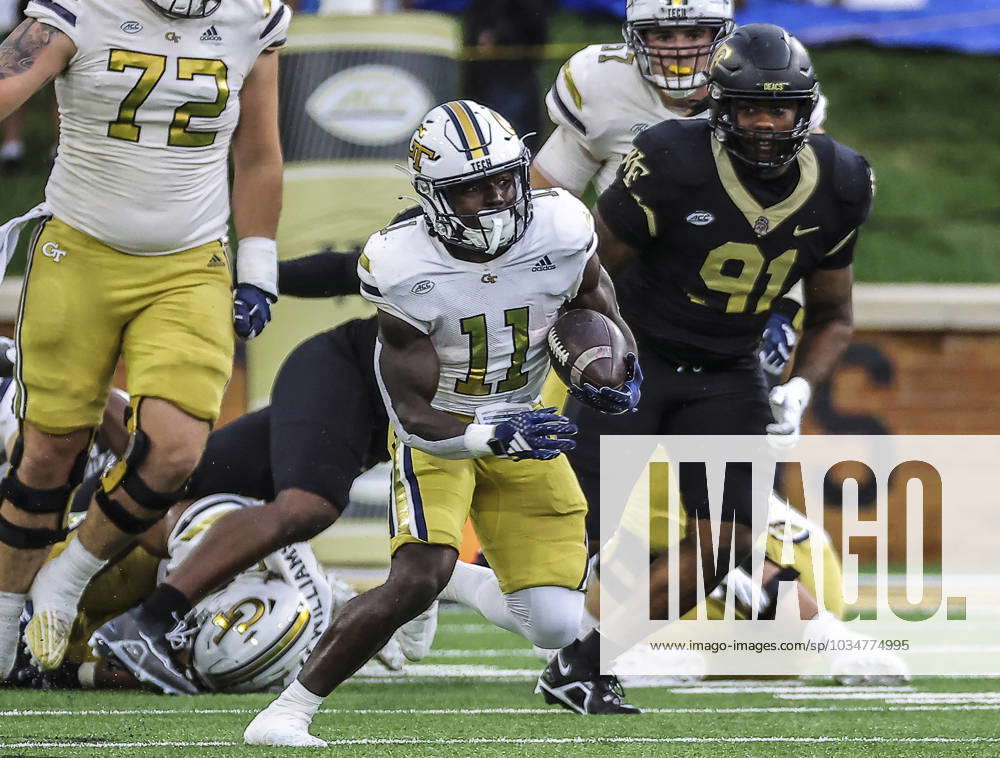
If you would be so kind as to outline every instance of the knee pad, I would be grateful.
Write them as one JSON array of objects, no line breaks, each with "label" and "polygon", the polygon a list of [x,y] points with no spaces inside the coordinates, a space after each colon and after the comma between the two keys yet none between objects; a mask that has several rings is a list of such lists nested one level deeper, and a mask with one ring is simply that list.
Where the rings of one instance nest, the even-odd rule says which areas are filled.
[{"label": "knee pad", "polygon": [[546,649],[559,649],[571,643],[576,639],[580,629],[585,598],[584,592],[563,587],[542,586],[519,590],[504,597],[510,611],[519,621],[523,635],[533,644]]},{"label": "knee pad", "polygon": [[[139,534],[154,525],[170,507],[186,495],[189,481],[173,492],[158,492],[149,487],[138,473],[138,468],[148,455],[151,440],[139,426],[141,397],[133,397],[126,412],[126,423],[130,436],[126,450],[121,459],[107,469],[101,479],[101,487],[96,491],[95,500],[107,518],[122,531],[129,534]],[[157,516],[145,519],[132,514],[111,496],[119,487],[143,508],[159,512]]]},{"label": "knee pad", "polygon": [[11,468],[0,484],[0,496],[18,510],[34,514],[59,514],[61,526],[56,529],[20,526],[0,516],[0,541],[16,549],[40,549],[64,540],[68,531],[63,525],[73,492],[83,479],[93,438],[92,432],[87,444],[77,457],[70,472],[67,484],[55,488],[41,489],[27,486],[17,477],[17,469],[23,457],[23,437],[19,434],[11,454]]}]

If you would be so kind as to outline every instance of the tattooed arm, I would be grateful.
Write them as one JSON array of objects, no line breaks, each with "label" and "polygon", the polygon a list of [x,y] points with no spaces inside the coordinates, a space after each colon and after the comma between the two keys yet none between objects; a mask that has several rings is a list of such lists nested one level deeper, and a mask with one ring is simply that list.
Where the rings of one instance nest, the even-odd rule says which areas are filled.
[{"label": "tattooed arm", "polygon": [[64,69],[76,50],[74,43],[64,33],[33,18],[26,18],[0,45],[0,120],[5,118]]}]

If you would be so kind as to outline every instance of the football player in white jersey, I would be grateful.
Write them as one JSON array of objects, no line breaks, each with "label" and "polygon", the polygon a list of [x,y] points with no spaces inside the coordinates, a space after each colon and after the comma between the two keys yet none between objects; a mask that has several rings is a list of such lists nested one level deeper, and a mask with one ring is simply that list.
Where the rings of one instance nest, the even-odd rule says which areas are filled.
[{"label": "football player in white jersey", "polygon": [[[35,612],[27,631],[28,644],[42,667],[57,668],[63,657],[79,598],[90,577],[183,496],[183,486],[200,457],[231,371],[235,334],[251,338],[265,326],[276,291],[276,230],[281,198],[282,161],[277,126],[277,57],[291,14],[281,0],[31,0],[25,21],[0,45],[0,120],[54,77],[60,113],[60,146],[41,206],[0,228],[0,253],[6,262],[24,222],[42,218],[31,244],[17,326],[17,375],[21,440],[3,485],[0,512],[0,675],[7,675],[14,660],[18,618],[30,588]],[[79,480],[93,430],[100,423],[118,355],[125,359],[132,402],[129,454],[106,475],[78,537],[60,557],[39,571],[51,545],[65,537],[65,512],[70,493]],[[227,180],[230,151],[234,160],[232,214],[239,237],[235,299],[226,242],[230,206]]]},{"label": "football player in white jersey", "polygon": [[[707,62],[720,41],[734,30],[733,0],[627,0],[624,43],[588,46],[571,57],[562,67],[546,98],[548,113],[556,127],[532,162],[531,179],[534,188],[560,186],[580,197],[592,182],[599,195],[613,182],[618,167],[638,133],[663,120],[708,117]],[[763,334],[759,357],[764,370],[779,377],[789,359],[796,340],[794,325],[801,309],[801,294],[795,289],[790,296],[777,300]],[[821,94],[811,122],[812,130],[821,130],[826,111],[826,99]]]},{"label": "football player in white jersey", "polygon": [[453,101],[430,110],[413,135],[407,164],[424,216],[387,227],[369,238],[358,264],[363,295],[378,307],[379,335],[375,356],[376,372],[389,417],[393,477],[390,525],[392,560],[387,583],[353,600],[335,620],[294,682],[249,724],[243,736],[248,744],[325,746],[307,730],[323,698],[349,676],[397,628],[429,607],[451,578],[465,521],[470,517],[499,582],[477,602],[491,605],[533,642],[572,639],[580,622],[586,576],[585,500],[562,451],[571,448],[575,427],[552,410],[535,407],[549,366],[545,337],[563,308],[591,307],[619,324],[632,351],[623,387],[579,392],[606,412],[627,412],[638,405],[640,377],[630,330],[621,320],[610,281],[593,254],[596,244],[592,216],[576,198],[562,190],[530,191],[528,176],[529,151],[504,118],[474,101]]}]

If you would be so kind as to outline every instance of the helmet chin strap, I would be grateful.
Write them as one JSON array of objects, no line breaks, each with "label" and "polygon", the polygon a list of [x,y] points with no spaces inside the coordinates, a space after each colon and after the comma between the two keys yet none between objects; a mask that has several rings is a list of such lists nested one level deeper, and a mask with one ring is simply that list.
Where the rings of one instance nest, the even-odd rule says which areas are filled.
[{"label": "helmet chin strap", "polygon": [[490,244],[485,254],[491,255],[495,255],[499,247],[502,237],[504,226],[504,221],[499,214],[492,219],[492,231],[490,234]]}]

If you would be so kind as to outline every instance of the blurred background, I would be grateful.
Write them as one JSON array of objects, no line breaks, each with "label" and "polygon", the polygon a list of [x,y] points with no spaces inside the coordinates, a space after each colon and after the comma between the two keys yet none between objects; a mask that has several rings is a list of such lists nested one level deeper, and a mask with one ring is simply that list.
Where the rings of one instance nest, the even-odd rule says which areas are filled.
[{"label": "blurred background", "polygon": [[[1000,151],[1000,0],[744,0],[738,3],[737,21],[782,24],[809,46],[830,106],[826,131],[866,155],[879,178],[875,209],[856,249],[856,338],[831,383],[817,390],[806,428],[812,433],[865,434],[994,434],[1000,432],[996,387],[1000,368]],[[537,149],[551,129],[542,100],[563,62],[588,43],[620,43],[625,0],[300,0],[282,60],[281,115],[286,167],[285,198],[279,245],[283,259],[327,249],[351,250],[412,201],[406,177],[397,170],[418,119],[434,104],[460,96],[480,100],[506,115],[521,132],[535,132],[528,145]],[[356,296],[319,302],[284,299],[275,306],[275,321],[241,358],[226,400],[224,420],[266,403],[274,374],[283,357],[304,337],[370,311]],[[12,218],[40,201],[58,134],[51,88],[0,127],[0,219]],[[24,252],[14,260],[0,289],[0,330],[13,330]],[[17,0],[0,0],[0,25],[15,26],[21,13]],[[384,544],[381,526],[371,539]]]}]

